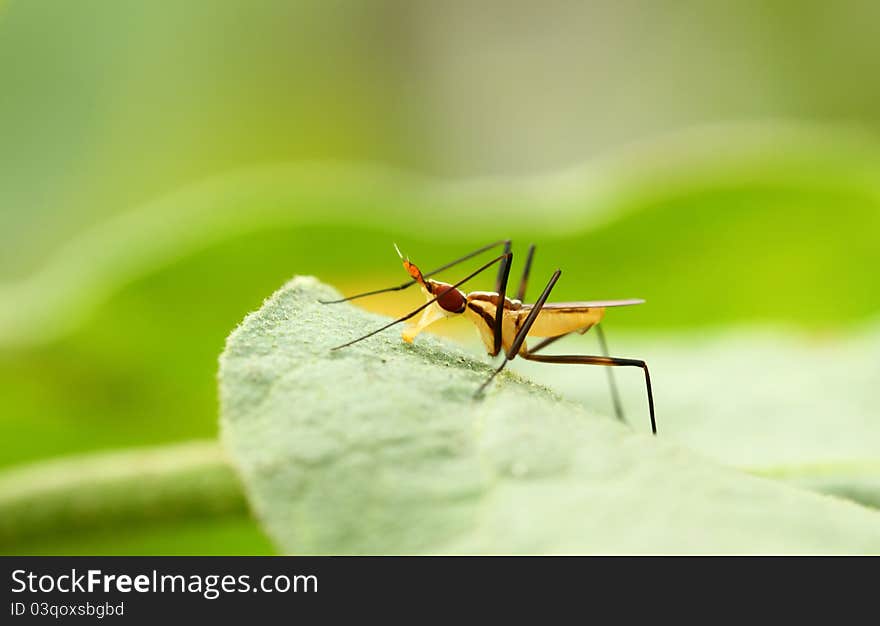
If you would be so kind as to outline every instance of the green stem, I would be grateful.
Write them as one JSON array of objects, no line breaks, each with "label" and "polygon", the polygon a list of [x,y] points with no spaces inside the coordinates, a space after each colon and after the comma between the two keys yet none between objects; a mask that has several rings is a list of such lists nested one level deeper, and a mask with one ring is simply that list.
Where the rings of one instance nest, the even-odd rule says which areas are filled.
[{"label": "green stem", "polygon": [[197,441],[151,448],[90,455],[37,463],[0,472],[0,549],[29,537],[90,531],[112,526],[246,513],[247,505],[237,476],[216,441]]}]

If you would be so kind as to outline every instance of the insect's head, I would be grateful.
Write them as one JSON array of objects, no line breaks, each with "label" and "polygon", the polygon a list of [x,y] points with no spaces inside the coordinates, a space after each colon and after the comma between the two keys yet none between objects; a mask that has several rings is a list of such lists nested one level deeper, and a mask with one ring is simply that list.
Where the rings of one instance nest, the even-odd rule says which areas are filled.
[{"label": "insect's head", "polygon": [[406,270],[411,277],[424,287],[426,283],[421,272],[417,266],[409,260],[409,258],[404,256],[396,244],[394,244],[395,249],[403,264],[404,269]]},{"label": "insect's head", "polygon": [[464,293],[450,284],[425,278],[419,268],[401,253],[396,244],[394,246],[408,274],[419,283],[428,300],[438,298],[436,303],[446,314],[459,314],[464,312],[466,308],[466,297]]}]

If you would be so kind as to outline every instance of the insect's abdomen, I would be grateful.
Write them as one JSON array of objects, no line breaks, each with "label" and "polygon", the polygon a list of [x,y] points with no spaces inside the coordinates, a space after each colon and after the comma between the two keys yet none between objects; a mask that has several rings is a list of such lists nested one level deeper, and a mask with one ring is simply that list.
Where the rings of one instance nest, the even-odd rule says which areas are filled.
[{"label": "insect's abdomen", "polygon": [[[581,308],[572,310],[558,309],[545,309],[540,312],[529,332],[528,336],[547,338],[559,336],[572,332],[584,330],[602,321],[605,312],[605,308],[591,308],[585,309]],[[529,310],[517,311],[516,328],[520,327],[528,316]]]}]

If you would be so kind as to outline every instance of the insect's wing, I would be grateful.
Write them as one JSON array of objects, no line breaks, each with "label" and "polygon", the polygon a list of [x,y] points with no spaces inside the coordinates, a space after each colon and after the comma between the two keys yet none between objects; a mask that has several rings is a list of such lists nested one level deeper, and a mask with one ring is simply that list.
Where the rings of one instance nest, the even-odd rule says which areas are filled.
[{"label": "insect's wing", "polygon": [[[642,299],[620,299],[616,300],[581,301],[573,302],[545,303],[542,310],[575,310],[597,308],[603,308],[627,306],[642,304],[646,301]],[[532,305],[524,305],[524,308],[530,308]]]}]

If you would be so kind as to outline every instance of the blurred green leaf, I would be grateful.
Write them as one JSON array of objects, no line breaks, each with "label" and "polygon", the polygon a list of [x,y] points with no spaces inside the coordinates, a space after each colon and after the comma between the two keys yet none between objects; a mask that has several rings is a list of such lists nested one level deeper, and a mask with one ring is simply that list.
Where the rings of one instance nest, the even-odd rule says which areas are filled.
[{"label": "blurred green leaf", "polygon": [[317,299],[338,297],[335,291],[310,278],[298,278],[287,284],[231,334],[220,364],[223,437],[238,465],[253,508],[278,546],[288,553],[586,553],[604,552],[697,553],[873,553],[880,552],[880,512],[718,467],[667,442],[633,432],[614,421],[595,416],[514,375],[502,374],[483,401],[475,402],[472,395],[491,370],[455,348],[427,337],[407,346],[391,330],[336,353],[328,348],[378,327],[385,320],[347,305],[321,306]]}]

